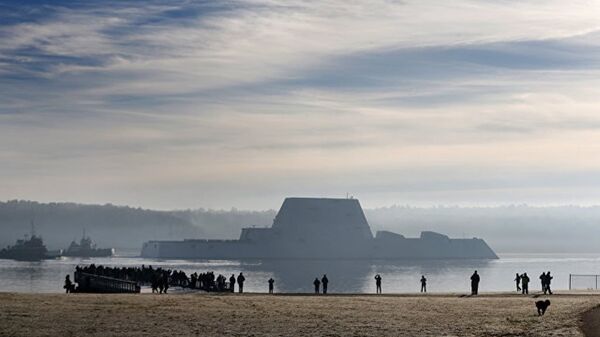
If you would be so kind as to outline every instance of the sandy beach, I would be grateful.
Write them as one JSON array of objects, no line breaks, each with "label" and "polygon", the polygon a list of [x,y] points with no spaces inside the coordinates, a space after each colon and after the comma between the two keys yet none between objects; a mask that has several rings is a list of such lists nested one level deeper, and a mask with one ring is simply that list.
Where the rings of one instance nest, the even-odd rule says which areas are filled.
[{"label": "sandy beach", "polygon": [[167,295],[31,294],[0,293],[0,336],[255,336],[583,336],[584,317],[587,322],[587,336],[595,336],[592,330],[597,329],[598,310],[591,310],[600,304],[600,295],[568,293],[557,294],[550,297],[552,304],[545,316],[539,318],[534,307],[534,301],[545,297],[522,297],[510,294],[486,294],[475,297],[467,297],[455,294],[435,295],[331,295],[323,296],[246,294],[242,295],[172,294]]}]

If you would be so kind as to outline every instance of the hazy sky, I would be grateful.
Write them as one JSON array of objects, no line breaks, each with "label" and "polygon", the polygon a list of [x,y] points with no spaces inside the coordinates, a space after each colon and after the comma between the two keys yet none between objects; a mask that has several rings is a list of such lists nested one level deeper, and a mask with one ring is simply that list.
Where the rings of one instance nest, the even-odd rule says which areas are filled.
[{"label": "hazy sky", "polygon": [[515,0],[481,1],[205,1],[201,2],[107,1],[0,1],[0,200],[19,198],[45,201],[108,202],[155,208],[213,207],[278,208],[285,196],[344,196],[348,191],[368,207],[396,204],[507,204],[600,203],[600,1]]}]

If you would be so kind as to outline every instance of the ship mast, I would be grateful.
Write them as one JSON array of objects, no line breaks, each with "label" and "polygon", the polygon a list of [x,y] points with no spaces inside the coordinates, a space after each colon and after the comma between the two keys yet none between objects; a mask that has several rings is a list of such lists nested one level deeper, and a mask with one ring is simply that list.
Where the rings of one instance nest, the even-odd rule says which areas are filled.
[{"label": "ship mast", "polygon": [[35,226],[33,218],[30,223],[31,225],[31,237],[32,239],[35,235]]}]

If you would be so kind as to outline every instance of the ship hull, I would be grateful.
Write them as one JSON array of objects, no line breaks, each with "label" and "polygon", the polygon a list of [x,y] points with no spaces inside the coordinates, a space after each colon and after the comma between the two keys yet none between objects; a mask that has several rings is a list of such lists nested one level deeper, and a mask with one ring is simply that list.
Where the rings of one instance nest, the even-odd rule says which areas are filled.
[{"label": "ship hull", "polygon": [[80,257],[84,258],[97,257],[110,257],[114,255],[114,249],[109,248],[107,249],[98,249],[83,251],[71,252],[67,251],[63,253],[63,256],[68,257]]},{"label": "ship hull", "polygon": [[21,261],[39,261],[47,258],[46,253],[46,249],[40,248],[36,248],[34,249],[20,249],[16,250],[4,251],[0,252],[0,259],[11,259]]},{"label": "ship hull", "polygon": [[224,242],[217,240],[150,241],[145,243],[140,254],[145,258],[176,259],[214,259],[218,260],[237,259],[409,259],[413,260],[422,259],[498,259],[498,257],[482,239],[451,239],[445,242],[425,241],[418,239],[404,239],[407,241],[394,244],[386,244],[375,240],[370,244],[358,248],[353,252],[341,252],[327,249],[319,250],[288,249],[285,247],[243,242]]}]

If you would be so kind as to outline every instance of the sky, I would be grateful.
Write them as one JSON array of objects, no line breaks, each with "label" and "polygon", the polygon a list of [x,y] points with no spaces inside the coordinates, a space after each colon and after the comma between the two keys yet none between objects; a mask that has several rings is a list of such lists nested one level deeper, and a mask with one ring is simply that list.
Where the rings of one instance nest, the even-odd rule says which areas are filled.
[{"label": "sky", "polygon": [[8,1],[0,0],[0,200],[21,199],[119,204],[161,209],[202,207],[260,209],[278,208],[285,196],[357,197],[365,207],[395,205],[600,204],[600,1],[519,0],[393,1],[295,1]]}]

